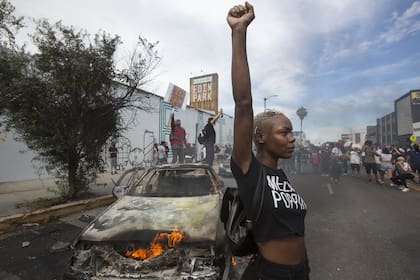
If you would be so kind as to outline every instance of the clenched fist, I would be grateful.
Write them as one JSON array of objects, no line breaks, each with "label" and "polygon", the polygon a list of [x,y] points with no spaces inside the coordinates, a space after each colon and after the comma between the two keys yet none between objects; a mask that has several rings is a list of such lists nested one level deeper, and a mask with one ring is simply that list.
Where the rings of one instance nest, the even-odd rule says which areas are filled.
[{"label": "clenched fist", "polygon": [[238,28],[246,28],[252,21],[255,17],[253,6],[249,3],[245,1],[245,5],[237,5],[231,8],[228,13],[227,18],[228,23],[232,30]]}]

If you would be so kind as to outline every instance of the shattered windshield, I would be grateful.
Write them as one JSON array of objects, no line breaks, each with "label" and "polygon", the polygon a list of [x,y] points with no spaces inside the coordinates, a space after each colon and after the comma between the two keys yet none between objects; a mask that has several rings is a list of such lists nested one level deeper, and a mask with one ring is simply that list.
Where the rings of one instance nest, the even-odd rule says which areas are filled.
[{"label": "shattered windshield", "polygon": [[150,171],[137,185],[132,188],[130,195],[138,196],[157,197],[179,197],[200,196],[212,194],[216,193],[216,185],[209,171],[203,168],[189,168],[187,169],[159,169]]}]

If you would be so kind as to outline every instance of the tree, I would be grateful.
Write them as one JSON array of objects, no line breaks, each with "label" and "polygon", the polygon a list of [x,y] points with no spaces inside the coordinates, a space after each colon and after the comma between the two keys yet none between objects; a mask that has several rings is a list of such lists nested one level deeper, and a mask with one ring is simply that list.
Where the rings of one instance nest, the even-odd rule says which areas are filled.
[{"label": "tree", "polygon": [[15,33],[23,26],[22,22],[24,17],[15,17],[13,14],[15,8],[10,2],[6,0],[2,0],[0,3],[0,36],[2,44],[9,44],[9,43],[13,44],[15,39]]},{"label": "tree", "polygon": [[298,115],[300,119],[300,129],[301,133],[303,132],[302,128],[303,120],[307,115],[307,109],[303,107],[300,107],[296,112],[297,116]]},{"label": "tree", "polygon": [[68,27],[59,22],[52,25],[45,20],[37,22],[36,32],[30,37],[39,51],[34,54],[21,53],[18,57],[10,55],[0,62],[0,70],[14,69],[15,76],[3,74],[4,79],[0,82],[0,102],[4,108],[0,111],[8,129],[13,129],[18,136],[18,140],[24,141],[28,147],[39,155],[45,162],[48,173],[60,179],[58,183],[64,196],[70,198],[77,196],[81,191],[86,190],[88,185],[95,177],[101,163],[100,156],[102,148],[108,139],[118,135],[128,127],[137,109],[146,110],[150,108],[139,92],[138,88],[148,82],[149,76],[161,60],[156,51],[156,43],[152,44],[140,37],[127,69],[119,71],[114,60],[114,55],[121,41],[118,35],[112,36],[104,32],[98,32],[92,40],[85,30],[76,31],[73,27]]},{"label": "tree", "polygon": [[[22,20],[23,22],[23,17],[15,17],[13,14],[15,7],[11,3],[5,0],[0,2],[0,85],[2,86],[9,80],[11,80],[20,74],[21,67],[24,57],[23,51],[18,49],[15,43],[15,35],[20,28],[23,27]],[[0,117],[2,114],[3,108],[3,104],[0,103]],[[1,118],[0,120],[0,128],[2,125]],[[4,87],[0,87],[1,90]]]}]

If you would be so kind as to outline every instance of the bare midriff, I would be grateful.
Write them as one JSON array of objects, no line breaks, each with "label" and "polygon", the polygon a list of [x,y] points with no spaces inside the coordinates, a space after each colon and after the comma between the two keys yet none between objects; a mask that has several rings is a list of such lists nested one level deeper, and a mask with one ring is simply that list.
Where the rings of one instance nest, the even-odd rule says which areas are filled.
[{"label": "bare midriff", "polygon": [[265,242],[259,242],[258,244],[259,250],[262,256],[269,261],[275,263],[289,265],[293,265],[301,263],[305,258],[305,248],[304,237],[300,236],[290,236],[283,238],[275,239]]}]

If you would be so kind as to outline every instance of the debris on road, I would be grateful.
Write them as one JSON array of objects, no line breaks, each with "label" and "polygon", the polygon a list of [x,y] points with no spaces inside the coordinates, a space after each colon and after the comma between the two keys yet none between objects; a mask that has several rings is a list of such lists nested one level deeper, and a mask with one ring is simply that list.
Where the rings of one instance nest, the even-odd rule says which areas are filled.
[{"label": "debris on road", "polygon": [[83,222],[88,223],[92,221],[95,217],[91,215],[84,214],[80,216],[79,220]]},{"label": "debris on road", "polygon": [[[80,250],[73,260],[73,264],[71,268],[67,273],[67,277],[85,275],[95,276],[99,279],[114,279],[114,277],[140,279],[159,279],[163,280],[188,279],[215,280],[221,275],[220,266],[216,263],[212,250],[189,248],[172,248],[165,251],[159,255],[142,261],[125,257],[116,251],[112,247],[104,246],[97,246],[93,245],[89,250]],[[70,277],[69,279],[75,279]]]},{"label": "debris on road", "polygon": [[26,228],[32,227],[39,226],[39,223],[26,223],[21,225]]},{"label": "debris on road", "polygon": [[50,247],[50,252],[55,253],[64,251],[69,249],[69,245],[71,245],[67,242],[58,241]]}]

